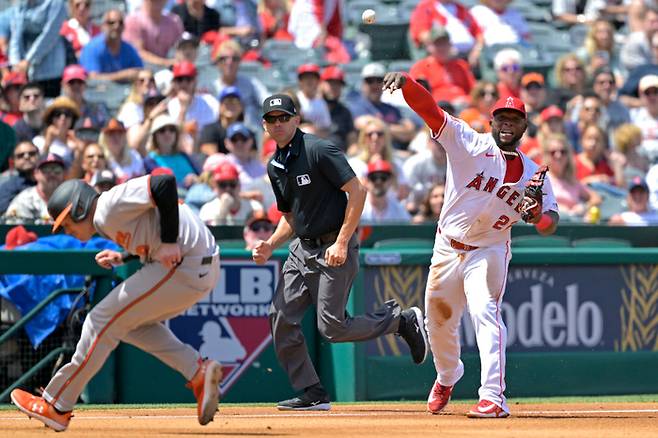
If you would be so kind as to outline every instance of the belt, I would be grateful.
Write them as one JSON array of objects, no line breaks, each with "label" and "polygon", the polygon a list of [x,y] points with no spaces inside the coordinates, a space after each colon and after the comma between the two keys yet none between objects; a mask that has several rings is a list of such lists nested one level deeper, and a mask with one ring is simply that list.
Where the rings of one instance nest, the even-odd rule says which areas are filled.
[{"label": "belt", "polygon": [[470,251],[478,249],[480,247],[468,245],[460,242],[453,239],[451,239],[450,242],[450,246],[454,249],[466,251]]},{"label": "belt", "polygon": [[334,231],[322,235],[315,238],[299,238],[301,242],[302,242],[311,247],[316,248],[320,247],[320,246],[335,242],[338,236],[339,232],[338,231]]}]

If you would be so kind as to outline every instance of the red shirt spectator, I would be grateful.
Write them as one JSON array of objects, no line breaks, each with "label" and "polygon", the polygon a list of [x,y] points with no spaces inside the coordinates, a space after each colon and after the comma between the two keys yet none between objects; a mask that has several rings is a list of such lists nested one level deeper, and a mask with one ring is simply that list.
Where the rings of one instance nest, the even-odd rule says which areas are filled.
[{"label": "red shirt spectator", "polygon": [[595,167],[593,168],[586,164],[584,162],[580,153],[575,157],[576,171],[576,175],[577,179],[581,181],[586,178],[591,176],[598,175],[606,175],[610,177],[614,177],[614,172],[608,163],[606,159],[602,157],[595,163]]},{"label": "red shirt spectator", "polygon": [[259,12],[259,18],[265,39],[270,39],[292,41],[293,37],[288,30],[288,25],[290,14],[286,6],[286,1],[280,0],[265,0]]},{"label": "red shirt spectator", "polygon": [[69,10],[71,14],[71,18],[64,22],[60,30],[61,35],[70,42],[77,56],[79,57],[81,49],[95,36],[99,34],[101,30],[99,26],[93,23],[90,19],[90,10],[91,0],[69,0]]},{"label": "red shirt spectator", "polygon": [[12,127],[22,118],[22,113],[19,109],[20,101],[20,88],[28,82],[25,73],[16,71],[8,71],[2,78],[2,96],[5,102],[5,106],[0,112],[0,119]]},{"label": "red shirt spectator", "polygon": [[416,7],[413,12],[410,19],[410,33],[413,40],[417,46],[420,46],[427,34],[435,24],[446,27],[451,38],[452,43],[460,53],[464,53],[468,52],[472,49],[476,42],[482,40],[482,32],[476,21],[467,8],[453,0],[421,0]]}]

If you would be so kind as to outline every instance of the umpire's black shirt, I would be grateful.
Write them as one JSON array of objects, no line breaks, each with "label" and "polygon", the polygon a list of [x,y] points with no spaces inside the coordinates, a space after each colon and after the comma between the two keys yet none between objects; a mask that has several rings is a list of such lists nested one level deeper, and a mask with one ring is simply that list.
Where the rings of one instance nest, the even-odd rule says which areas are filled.
[{"label": "umpire's black shirt", "polygon": [[303,238],[316,238],[327,233],[340,230],[343,223],[347,202],[347,195],[340,188],[355,176],[343,153],[329,142],[297,129],[295,134],[289,145],[284,148],[278,148],[268,163],[267,169],[280,212],[292,212],[293,220],[292,227],[297,236]]}]

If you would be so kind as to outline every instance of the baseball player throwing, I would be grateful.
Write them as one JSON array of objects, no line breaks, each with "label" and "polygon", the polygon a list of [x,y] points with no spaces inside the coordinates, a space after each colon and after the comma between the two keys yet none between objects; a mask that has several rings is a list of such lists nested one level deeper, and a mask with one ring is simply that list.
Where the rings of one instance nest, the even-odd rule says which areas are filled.
[{"label": "baseball player throwing", "polygon": [[[438,107],[429,93],[405,73],[387,73],[383,87],[392,91],[401,89],[405,99],[430,127],[433,137],[445,148],[448,158],[444,205],[439,219],[425,295],[426,326],[438,376],[429,394],[427,408],[433,414],[439,413],[448,403],[454,386],[465,371],[461,360],[458,330],[462,312],[467,304],[475,330],[481,361],[481,383],[478,403],[470,409],[467,416],[478,418],[501,418],[510,415],[504,395],[506,328],[503,323],[500,310],[511,253],[510,246],[511,226],[522,218],[535,226],[540,234],[547,235],[555,232],[559,219],[558,208],[548,179],[543,186],[543,192],[534,189],[541,188],[545,172],[516,149],[527,126],[524,102],[512,97],[500,99],[492,109],[491,134],[478,134],[462,120],[450,116]],[[536,198],[529,197],[530,187],[541,195]]]},{"label": "baseball player throwing", "polygon": [[145,265],[110,292],[85,318],[81,336],[71,361],[59,370],[39,397],[18,389],[11,392],[11,399],[18,409],[58,432],[68,428],[73,407],[82,391],[120,341],[127,342],[153,355],[182,374],[189,382],[187,386],[193,391],[197,401],[198,422],[203,425],[213,420],[219,398],[219,385],[222,374],[221,366],[213,360],[202,360],[198,352],[176,338],[163,321],[175,316],[198,301],[213,289],[219,277],[219,253],[213,236],[200,219],[185,204],[178,205],[176,182],[172,175],[136,177],[99,195],[92,187],[80,180],[69,180],[59,186],[48,202],[48,211],[54,219],[53,232],[62,226],[66,233],[85,241],[97,233],[114,241],[125,249],[124,253],[105,249],[96,255],[97,263],[106,268],[122,264],[127,259],[138,256]]}]

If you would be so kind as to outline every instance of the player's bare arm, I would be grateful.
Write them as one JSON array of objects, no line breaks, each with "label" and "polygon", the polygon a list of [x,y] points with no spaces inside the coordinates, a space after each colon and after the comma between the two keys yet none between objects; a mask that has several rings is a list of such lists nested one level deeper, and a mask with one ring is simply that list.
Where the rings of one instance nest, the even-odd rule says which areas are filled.
[{"label": "player's bare arm", "polygon": [[409,105],[427,124],[433,132],[438,132],[444,124],[446,116],[444,112],[439,108],[429,92],[422,86],[404,72],[388,72],[384,78],[383,89],[392,92],[398,89],[402,90],[405,100]]},{"label": "player's bare arm", "polygon": [[292,217],[292,213],[284,213],[272,236],[266,241],[258,241],[252,250],[252,259],[258,264],[263,264],[271,257],[273,250],[277,248],[282,244],[291,238],[293,234],[293,230],[291,225]]},{"label": "player's bare arm", "polygon": [[336,240],[332,245],[328,247],[325,253],[325,261],[330,266],[341,266],[345,261],[347,257],[347,246],[350,239],[357,227],[363,210],[366,196],[366,190],[357,177],[355,176],[341,187],[342,191],[346,192],[349,196],[344,220]]}]

